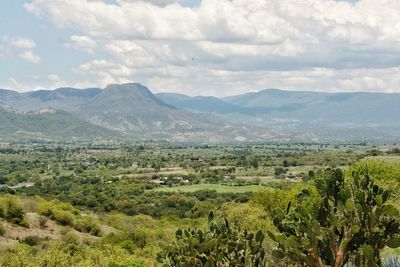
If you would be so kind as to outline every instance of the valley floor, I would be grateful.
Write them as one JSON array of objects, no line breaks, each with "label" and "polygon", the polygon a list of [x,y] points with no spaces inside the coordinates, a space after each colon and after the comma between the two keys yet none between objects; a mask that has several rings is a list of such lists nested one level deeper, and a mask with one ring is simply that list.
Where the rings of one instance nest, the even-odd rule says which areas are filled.
[{"label": "valley floor", "polygon": [[[212,210],[217,218],[226,218],[232,223],[250,231],[277,232],[273,222],[275,208],[286,209],[289,202],[295,203],[303,192],[316,192],[314,179],[323,175],[327,167],[345,171],[346,180],[350,181],[352,171],[359,170],[367,165],[369,172],[379,185],[392,190],[391,201],[396,207],[400,207],[400,155],[395,145],[341,144],[265,144],[238,146],[200,146],[168,144],[153,144],[101,145],[29,144],[23,143],[0,148],[0,266],[93,266],[116,267],[162,266],[159,260],[160,253],[175,243],[176,230],[190,228],[207,229],[208,216]],[[270,253],[277,243],[266,237],[263,247]],[[384,255],[399,255],[399,250],[385,249]],[[269,263],[279,266],[280,262],[269,256]]]}]

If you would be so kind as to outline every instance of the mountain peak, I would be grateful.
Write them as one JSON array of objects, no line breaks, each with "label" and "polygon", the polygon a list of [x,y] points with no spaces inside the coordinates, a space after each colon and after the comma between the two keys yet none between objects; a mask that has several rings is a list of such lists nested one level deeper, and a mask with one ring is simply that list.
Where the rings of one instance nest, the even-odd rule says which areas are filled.
[{"label": "mountain peak", "polygon": [[143,96],[147,97],[154,98],[154,96],[152,92],[145,86],[139,83],[127,83],[125,84],[111,84],[107,86],[104,90],[106,93],[110,93],[115,94],[127,96]]},{"label": "mountain peak", "polygon": [[116,89],[114,88],[121,89],[133,89],[150,90],[147,87],[139,83],[126,83],[124,84],[110,84],[106,86],[105,90]]}]

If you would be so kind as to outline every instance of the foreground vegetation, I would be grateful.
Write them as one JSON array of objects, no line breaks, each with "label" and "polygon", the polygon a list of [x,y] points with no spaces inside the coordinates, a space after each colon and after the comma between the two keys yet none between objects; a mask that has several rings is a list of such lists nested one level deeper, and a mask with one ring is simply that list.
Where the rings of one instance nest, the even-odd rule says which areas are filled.
[{"label": "foreground vegetation", "polygon": [[0,266],[271,266],[378,266],[398,261],[400,230],[398,209],[400,205],[400,152],[395,145],[375,146],[363,143],[338,145],[320,144],[266,144],[239,146],[207,146],[175,145],[163,143],[135,144],[27,144],[6,144],[0,151]]}]

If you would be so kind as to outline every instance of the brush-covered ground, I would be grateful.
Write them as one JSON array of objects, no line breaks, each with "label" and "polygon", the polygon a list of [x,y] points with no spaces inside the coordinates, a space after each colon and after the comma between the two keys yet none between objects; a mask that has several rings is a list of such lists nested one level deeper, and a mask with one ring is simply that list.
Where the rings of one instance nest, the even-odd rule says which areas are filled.
[{"label": "brush-covered ground", "polygon": [[[0,150],[0,266],[162,266],[156,256],[174,243],[177,230],[191,228],[207,229],[207,215],[212,211],[217,218],[225,218],[233,224],[252,231],[278,232],[273,220],[275,208],[285,209],[289,202],[295,203],[304,190],[315,191],[315,185],[310,171],[317,176],[331,166],[345,171],[346,179],[351,179],[351,171],[367,168],[377,184],[392,190],[391,203],[400,208],[400,154],[394,145],[377,146],[365,144],[329,145],[302,144],[280,145],[272,144],[240,146],[188,146],[165,144],[104,145],[82,144],[13,144]],[[267,265],[286,266],[288,262],[277,259],[271,254],[278,244],[267,236],[262,243],[268,255]],[[383,254],[397,255],[399,250],[384,248]]]}]

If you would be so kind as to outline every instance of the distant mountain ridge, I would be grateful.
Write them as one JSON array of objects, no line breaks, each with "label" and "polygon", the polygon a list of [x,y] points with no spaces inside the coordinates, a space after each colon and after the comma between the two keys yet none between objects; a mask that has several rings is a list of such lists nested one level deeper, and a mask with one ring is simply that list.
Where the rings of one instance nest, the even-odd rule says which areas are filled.
[{"label": "distant mountain ridge", "polygon": [[[0,127],[0,134],[11,136],[13,132],[35,132],[47,137],[78,138],[102,138],[132,140],[154,140],[212,142],[251,141],[313,141],[320,142],[333,140],[338,141],[377,139],[397,140],[400,136],[400,94],[370,93],[329,93],[302,91],[285,91],[277,89],[268,89],[256,92],[221,98],[209,96],[199,96],[193,97],[181,94],[169,93],[154,94],[146,87],[137,83],[113,84],[103,89],[97,88],[80,89],[70,88],[61,88],[53,90],[41,90],[23,93],[0,89],[1,124],[9,126]],[[46,112],[42,114],[36,111],[55,109],[55,113]],[[38,114],[23,114],[34,110]],[[27,120],[28,116],[33,116],[31,121]],[[18,121],[23,124],[17,124],[12,121]],[[42,126],[29,125],[35,123]]]},{"label": "distant mountain ridge", "polygon": [[42,90],[25,93],[18,93],[7,90],[0,90],[0,105],[24,112],[40,110],[46,108],[53,108],[57,110],[62,110],[73,116],[85,121],[91,125],[116,132],[128,139],[136,140],[151,139],[177,141],[202,141],[213,142],[241,140],[257,139],[269,131],[262,129],[258,129],[258,134],[253,131],[248,131],[249,126],[235,125],[220,117],[207,113],[195,113],[172,106],[155,97],[147,87],[136,83],[117,85],[109,85],[105,89],[93,88],[86,89],[60,88],[52,91],[48,90]]},{"label": "distant mountain ridge", "polygon": [[[387,127],[400,126],[400,94],[396,93],[330,93],[299,91],[286,91],[275,89],[269,89],[261,91],[218,99],[225,104],[230,104],[230,110],[216,111],[215,113],[230,119],[235,116],[236,121],[247,121],[258,125],[272,127],[282,127],[286,129],[296,129],[320,127],[336,127],[340,128],[369,127]],[[197,108],[198,97],[185,98],[185,100],[175,99],[171,100],[171,95],[163,94],[159,96],[167,103],[173,103],[178,107],[188,108],[192,110],[202,110]],[[191,101],[191,106],[186,104]]]}]

